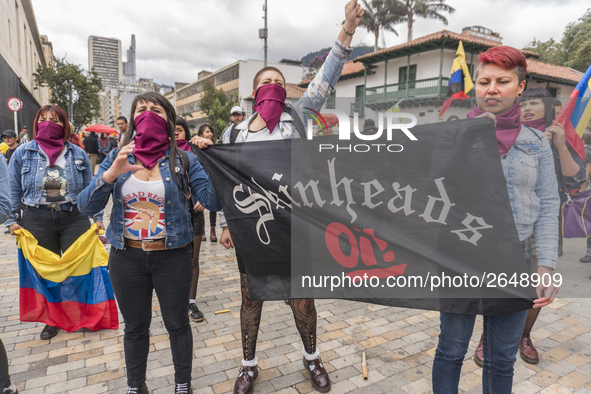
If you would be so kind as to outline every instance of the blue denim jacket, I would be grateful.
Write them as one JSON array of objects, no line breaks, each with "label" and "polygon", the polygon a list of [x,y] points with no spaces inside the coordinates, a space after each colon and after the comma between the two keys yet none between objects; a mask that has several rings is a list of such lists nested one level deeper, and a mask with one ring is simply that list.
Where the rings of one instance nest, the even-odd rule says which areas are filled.
[{"label": "blue denim jacket", "polygon": [[[39,146],[35,140],[18,147],[11,157],[9,168],[10,178],[11,214],[6,224],[7,228],[17,221],[20,203],[25,205],[37,207],[42,195],[42,182],[47,161],[46,156],[39,151]],[[65,156],[66,164],[65,168],[68,192],[72,204],[76,204],[80,193],[92,180],[89,156],[80,148],[66,141],[65,145],[66,151]],[[103,221],[103,210],[94,213],[94,221]]]},{"label": "blue denim jacket", "polygon": [[0,189],[0,224],[6,221],[10,215],[11,207],[10,198],[9,187],[5,187],[9,185],[8,166],[6,162],[6,157],[2,154],[0,154],[0,185],[4,185]]},{"label": "blue denim jacket", "polygon": [[[106,237],[113,246],[119,249],[124,249],[124,203],[122,197],[122,188],[124,183],[134,172],[130,172],[120,175],[114,183],[107,183],[103,178],[103,173],[110,167],[120,149],[111,151],[100,166],[99,170],[88,187],[81,192],[78,199],[78,206],[81,213],[90,214],[97,212],[105,207],[111,194],[113,194],[113,206],[109,224],[106,231]],[[169,164],[170,147],[166,152],[165,157],[159,160],[158,164],[165,187],[165,214],[166,232],[165,249],[182,247],[193,241],[193,228],[189,209],[192,208],[182,192],[177,186],[171,175]],[[215,190],[209,177],[193,153],[187,152],[189,159],[189,180],[193,200],[198,201],[206,208],[211,211],[219,211],[221,207]],[[179,176],[185,176],[179,160],[175,169]],[[131,154],[127,157],[130,164],[135,164],[137,159]]]},{"label": "blue denim jacket", "polygon": [[525,241],[535,229],[535,238],[538,266],[546,266],[554,269],[556,265],[558,245],[558,216],[560,201],[554,165],[554,159],[550,145],[544,135],[540,131],[523,126],[517,139],[507,154],[501,157],[501,161],[514,218],[520,240]]}]

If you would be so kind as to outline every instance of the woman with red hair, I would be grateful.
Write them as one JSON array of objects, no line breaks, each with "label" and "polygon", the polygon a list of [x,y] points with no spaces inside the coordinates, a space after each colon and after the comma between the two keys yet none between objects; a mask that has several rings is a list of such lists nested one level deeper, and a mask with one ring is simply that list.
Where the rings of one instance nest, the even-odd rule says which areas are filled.
[{"label": "woman with red hair", "polygon": [[[6,224],[13,236],[17,229],[26,229],[37,239],[38,245],[60,255],[64,252],[85,232],[91,227],[88,217],[81,214],[76,207],[78,195],[92,180],[89,158],[83,150],[70,142],[71,130],[66,113],[59,107],[52,105],[46,105],[39,110],[35,118],[33,128],[33,141],[20,146],[13,155],[10,164],[10,184],[11,214]],[[47,324],[41,334],[41,339],[47,340],[52,338],[59,332],[57,327]],[[99,229],[103,229],[102,211],[93,217]],[[52,323],[51,317],[46,317],[43,322]]]},{"label": "woman with red hair", "polygon": [[[480,64],[476,72],[476,104],[473,110],[468,114],[468,118],[483,117],[489,118],[494,122],[499,152],[517,232],[530,270],[532,266],[532,248],[528,240],[535,226],[535,246],[538,258],[537,274],[552,274],[556,264],[558,243],[558,222],[556,213],[559,208],[558,186],[554,172],[554,160],[550,144],[542,132],[522,125],[520,104],[517,99],[526,87],[525,76],[527,65],[525,56],[515,48],[501,46],[492,48],[479,55]],[[483,315],[483,365],[482,384],[484,393],[511,393],[515,361],[527,314],[527,310],[500,316]],[[462,364],[471,338],[476,316],[472,315],[440,312],[441,331],[433,365],[433,393],[448,393],[457,392]],[[539,297],[532,302],[535,309],[552,303],[558,290],[552,283],[547,288],[540,284],[536,290]]]}]

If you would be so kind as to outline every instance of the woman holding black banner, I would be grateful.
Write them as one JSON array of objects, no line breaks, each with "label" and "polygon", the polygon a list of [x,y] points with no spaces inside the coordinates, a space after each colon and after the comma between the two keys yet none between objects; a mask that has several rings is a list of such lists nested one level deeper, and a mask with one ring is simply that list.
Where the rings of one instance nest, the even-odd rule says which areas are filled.
[{"label": "woman holding black banner", "polygon": [[[286,81],[281,71],[273,67],[265,67],[255,75],[253,83],[254,108],[257,112],[234,128],[229,128],[222,137],[222,143],[265,141],[299,138],[299,134],[294,123],[297,121],[285,113]],[[300,100],[291,108],[303,115],[304,106],[318,111],[334,89],[334,85],[338,80],[344,65],[352,50],[349,46],[356,28],[359,24],[363,12],[356,0],[351,0],[345,7],[345,20],[335,44],[318,73]],[[263,304],[263,301],[253,301],[249,291],[248,277],[238,249],[236,253],[241,279],[242,304],[241,309],[241,322],[243,353],[242,367],[234,387],[234,393],[242,394],[251,393],[258,374],[257,359],[255,352]],[[317,314],[313,299],[293,299],[289,301],[293,312],[296,325],[303,342],[303,364],[310,374],[313,387],[320,392],[329,392],[331,387],[330,379],[319,356],[316,341]],[[220,241],[226,248],[234,246],[224,218],[220,213],[220,224],[223,229]],[[194,137],[193,142],[202,149],[214,143],[202,137]],[[230,132],[235,129],[235,133]]]},{"label": "woman holding black banner", "polygon": [[[558,183],[558,189],[561,202],[566,202],[568,190],[575,190],[582,186],[586,178],[585,163],[565,138],[565,131],[561,124],[554,120],[556,116],[554,103],[554,99],[548,91],[543,88],[538,87],[525,90],[519,100],[521,108],[521,121],[524,126],[538,130],[545,134],[551,146],[555,164],[555,172]],[[526,363],[535,364],[539,363],[539,355],[530,338],[530,334],[534,324],[542,308],[532,308],[528,312],[526,321],[519,347],[520,356]],[[476,349],[474,358],[476,363],[482,367],[483,355],[482,338]],[[559,236],[558,257],[562,256],[562,234],[558,230]],[[537,257],[534,249],[532,258],[533,262],[533,271],[537,271]],[[530,242],[535,246],[535,235],[531,235]]]},{"label": "woman holding black banner", "polygon": [[[526,259],[531,268],[531,247],[528,240],[535,226],[536,249],[538,258],[537,274],[551,276],[556,263],[558,242],[558,222],[556,213],[559,207],[558,189],[554,169],[554,160],[550,144],[542,132],[522,125],[520,105],[517,99],[522,94],[526,84],[525,77],[527,66],[525,56],[515,48],[500,46],[494,47],[479,55],[480,65],[476,72],[476,89],[477,103],[467,118],[486,117],[494,120],[499,151],[514,219]],[[521,311],[500,316],[484,315],[483,338],[483,368],[482,381],[484,393],[511,393],[513,378],[513,367],[528,311]],[[468,347],[476,316],[472,315],[440,312],[441,332],[432,370],[434,393],[457,393],[462,363]],[[547,287],[540,284],[537,289],[538,299],[534,300],[534,308],[539,308],[552,302],[558,290],[552,283]]]},{"label": "woman holding black banner", "polygon": [[175,393],[192,394],[191,382],[193,341],[187,310],[192,275],[193,233],[189,211],[192,206],[191,197],[213,211],[221,208],[210,179],[193,153],[179,150],[175,141],[175,110],[168,100],[158,93],[150,92],[136,96],[132,102],[130,126],[120,150],[112,151],[103,162],[89,186],[80,193],[78,205],[82,213],[93,213],[102,209],[113,194],[113,209],[106,235],[112,246],[109,261],[112,286],[125,323],[124,349],[127,372],[128,393],[147,394],[146,373],[150,342],[150,325],[152,314],[152,296],[154,289],[158,297],[164,322],[169,336],[175,372]]}]

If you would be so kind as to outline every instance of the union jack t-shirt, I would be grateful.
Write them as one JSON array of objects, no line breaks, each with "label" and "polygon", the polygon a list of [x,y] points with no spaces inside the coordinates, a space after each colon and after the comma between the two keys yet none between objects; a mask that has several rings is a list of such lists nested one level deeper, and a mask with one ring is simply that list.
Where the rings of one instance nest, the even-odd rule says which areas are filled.
[{"label": "union jack t-shirt", "polygon": [[134,240],[151,240],[164,238],[166,235],[164,201],[165,199],[165,188],[162,180],[152,181],[141,181],[133,175],[123,184],[122,192],[125,211],[124,214],[124,221],[125,225],[124,232],[124,237]]}]

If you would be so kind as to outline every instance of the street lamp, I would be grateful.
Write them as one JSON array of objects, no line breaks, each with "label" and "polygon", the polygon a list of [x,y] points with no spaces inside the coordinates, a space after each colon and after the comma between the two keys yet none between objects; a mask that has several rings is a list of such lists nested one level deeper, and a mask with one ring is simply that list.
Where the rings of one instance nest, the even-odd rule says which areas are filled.
[{"label": "street lamp", "polygon": [[72,86],[73,82],[72,80],[68,80],[69,90],[69,103],[68,107],[69,119],[70,123],[73,124],[73,111],[72,92]]}]

